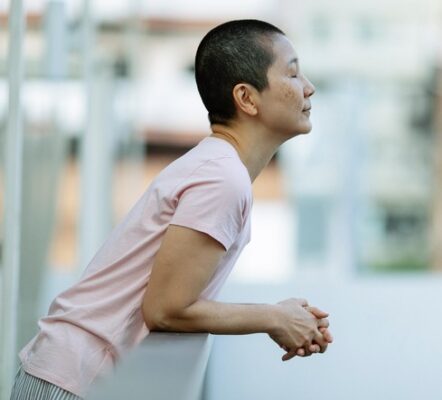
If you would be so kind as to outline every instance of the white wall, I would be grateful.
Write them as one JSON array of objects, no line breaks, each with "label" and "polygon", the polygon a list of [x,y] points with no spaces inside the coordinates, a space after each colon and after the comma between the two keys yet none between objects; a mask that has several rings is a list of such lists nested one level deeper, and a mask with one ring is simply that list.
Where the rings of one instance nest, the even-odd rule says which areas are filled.
[{"label": "white wall", "polygon": [[230,285],[223,292],[222,299],[227,301],[250,302],[274,302],[290,297],[305,297],[312,303],[329,312],[330,327],[335,340],[326,353],[304,358],[297,357],[287,362],[281,362],[283,351],[265,334],[238,336],[216,336],[209,365],[209,380],[207,400],[266,400],[270,399],[287,400],[299,399],[306,400],[326,399],[331,400],[440,400],[442,396],[442,385],[440,381],[440,370],[442,355],[440,308],[442,301],[442,279],[429,276],[390,277],[349,281],[340,283],[329,283],[318,276],[317,282],[295,282],[285,285],[262,286]]}]

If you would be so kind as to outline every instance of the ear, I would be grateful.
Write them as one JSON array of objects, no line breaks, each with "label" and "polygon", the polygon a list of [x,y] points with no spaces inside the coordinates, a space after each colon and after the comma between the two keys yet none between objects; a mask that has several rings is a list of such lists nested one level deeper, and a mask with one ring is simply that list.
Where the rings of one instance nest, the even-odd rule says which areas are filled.
[{"label": "ear", "polygon": [[237,108],[248,115],[253,116],[257,115],[258,111],[257,104],[257,91],[252,85],[244,83],[240,83],[235,85],[232,92],[234,101]]}]

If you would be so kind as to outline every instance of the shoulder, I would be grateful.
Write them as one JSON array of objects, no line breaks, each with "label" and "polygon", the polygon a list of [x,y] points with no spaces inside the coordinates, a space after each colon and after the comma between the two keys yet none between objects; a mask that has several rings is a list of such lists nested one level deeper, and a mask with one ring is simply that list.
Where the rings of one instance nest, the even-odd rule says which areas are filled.
[{"label": "shoulder", "polygon": [[231,193],[241,197],[248,197],[251,193],[251,181],[247,169],[237,157],[229,156],[220,156],[222,157],[211,158],[204,161],[189,177],[189,183],[193,183],[198,182],[202,184],[206,184],[214,187],[218,187],[227,193]]}]

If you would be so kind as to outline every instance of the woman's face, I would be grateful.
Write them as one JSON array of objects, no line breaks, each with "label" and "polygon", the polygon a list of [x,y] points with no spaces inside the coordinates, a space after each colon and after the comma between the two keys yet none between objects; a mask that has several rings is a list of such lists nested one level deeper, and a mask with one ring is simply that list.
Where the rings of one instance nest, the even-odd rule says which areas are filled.
[{"label": "woman's face", "polygon": [[290,41],[283,35],[277,34],[272,38],[275,60],[269,69],[267,74],[268,80],[268,87],[263,90],[260,94],[260,98],[258,115],[264,125],[277,134],[281,134],[287,139],[300,134],[310,132],[312,126],[309,118],[311,105],[310,101],[310,97],[315,92],[315,88],[307,78],[301,73],[297,56]]}]

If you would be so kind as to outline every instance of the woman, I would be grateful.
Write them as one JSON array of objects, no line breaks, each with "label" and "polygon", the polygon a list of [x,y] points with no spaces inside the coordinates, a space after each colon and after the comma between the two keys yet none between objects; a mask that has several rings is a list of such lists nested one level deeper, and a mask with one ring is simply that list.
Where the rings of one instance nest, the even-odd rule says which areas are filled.
[{"label": "woman", "polygon": [[250,213],[252,205],[252,183],[273,156],[280,145],[290,138],[310,132],[309,108],[314,87],[300,71],[297,57],[290,42],[281,30],[265,22],[254,20],[240,20],[224,23],[211,30],[203,39],[196,54],[195,71],[198,89],[209,114],[212,133],[184,155],[173,162],[160,173],[125,217],[115,228],[86,268],[79,282],[57,296],[51,304],[48,315],[39,320],[40,331],[20,352],[21,367],[17,375],[11,399],[79,399],[85,396],[91,384],[102,378],[128,350],[134,347],[153,330],[189,332],[208,332],[214,334],[247,334],[265,332],[286,352],[283,361],[324,351],[332,340],[328,327],[327,313],[309,305],[303,299],[288,299],[275,304],[231,304],[214,301],[244,247],[250,240]]}]

